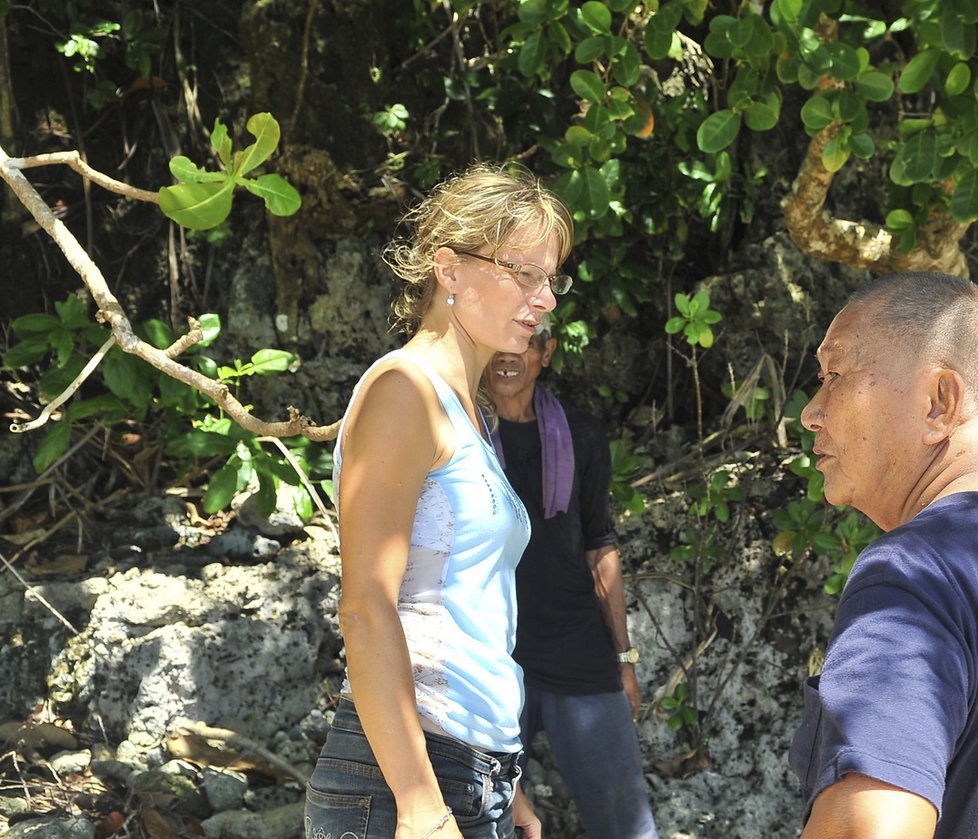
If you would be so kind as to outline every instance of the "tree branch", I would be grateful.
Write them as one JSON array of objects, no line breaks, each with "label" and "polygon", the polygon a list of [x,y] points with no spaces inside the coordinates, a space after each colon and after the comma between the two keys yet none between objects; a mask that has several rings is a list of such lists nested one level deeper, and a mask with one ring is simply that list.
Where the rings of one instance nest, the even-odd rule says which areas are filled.
[{"label": "tree branch", "polygon": [[[57,218],[20,170],[36,165],[46,165],[57,162],[70,165],[87,177],[92,170],[80,160],[76,152],[12,160],[0,146],[0,176],[10,187],[37,222],[53,239],[82,280],[98,306],[97,319],[110,326],[116,343],[125,351],[139,357],[160,371],[191,386],[211,399],[237,424],[255,434],[272,437],[304,436],[318,443],[335,439],[340,422],[316,427],[311,420],[301,415],[296,408],[290,407],[288,421],[268,422],[257,419],[231,394],[227,386],[175,361],[174,357],[199,340],[199,332],[194,332],[195,321],[191,321],[191,334],[183,337],[165,350],[158,349],[138,338],[118,301],[111,292],[101,272],[65,225]],[[95,183],[139,200],[157,200],[155,193],[147,193],[96,173]]]},{"label": "tree branch", "polygon": [[[968,276],[966,258],[958,243],[971,224],[957,222],[946,212],[933,211],[931,218],[918,229],[917,243],[911,252],[903,252],[899,240],[883,226],[831,217],[823,208],[835,174],[827,170],[822,161],[822,154],[827,145],[839,132],[843,122],[836,120],[813,137],[790,193],[781,203],[790,237],[806,254],[860,268],[869,268],[880,274],[904,271],[940,271],[964,277]],[[823,15],[816,33],[822,41],[836,40],[837,22]],[[818,89],[841,86],[837,80],[825,76],[819,83]]]}]

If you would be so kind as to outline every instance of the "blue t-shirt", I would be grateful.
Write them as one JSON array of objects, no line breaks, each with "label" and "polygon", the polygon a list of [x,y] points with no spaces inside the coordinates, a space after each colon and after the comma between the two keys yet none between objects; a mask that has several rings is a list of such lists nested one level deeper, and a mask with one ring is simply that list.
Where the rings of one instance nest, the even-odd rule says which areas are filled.
[{"label": "blue t-shirt", "polygon": [[[369,373],[380,364],[410,364],[422,371],[431,382],[455,432],[455,450],[447,464],[427,474],[417,505],[406,567],[396,606],[410,654],[419,714],[423,727],[484,750],[510,753],[520,750],[519,717],[523,702],[522,670],[512,657],[516,639],[515,569],[529,539],[530,527],[526,509],[509,484],[492,447],[476,430],[453,390],[430,366],[411,353],[396,351],[378,360],[364,375],[350,400],[352,405]],[[342,425],[334,452],[334,484],[338,493],[338,511],[342,519]],[[347,679],[342,691],[355,698]]]},{"label": "blue t-shirt", "polygon": [[978,839],[978,547],[978,492],[953,494],[928,506],[909,522],[884,535],[859,556],[842,595],[822,675],[808,680],[805,689],[806,717],[791,746],[790,764],[801,780],[809,809],[818,793],[850,772],[858,772],[922,796],[936,807],[940,816],[934,839]]}]

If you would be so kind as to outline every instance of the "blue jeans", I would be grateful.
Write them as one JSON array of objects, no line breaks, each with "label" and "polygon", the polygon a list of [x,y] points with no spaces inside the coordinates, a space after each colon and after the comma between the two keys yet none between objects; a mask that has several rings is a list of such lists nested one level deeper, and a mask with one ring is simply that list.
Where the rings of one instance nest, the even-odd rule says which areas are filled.
[{"label": "blue jeans", "polygon": [[[307,786],[305,813],[305,839],[390,839],[395,835],[397,819],[396,802],[383,776],[364,733],[354,705],[350,700],[341,699],[319,760]],[[427,751],[444,797],[465,839],[515,839],[515,830],[512,815],[512,802],[520,772],[517,754],[493,754],[482,752],[454,739],[425,732]]]},{"label": "blue jeans", "polygon": [[545,730],[561,774],[578,809],[589,839],[658,839],[644,774],[639,743],[628,700],[623,691],[586,695],[563,695],[526,685],[526,699],[521,718],[521,737],[525,748],[529,749],[537,733]]}]

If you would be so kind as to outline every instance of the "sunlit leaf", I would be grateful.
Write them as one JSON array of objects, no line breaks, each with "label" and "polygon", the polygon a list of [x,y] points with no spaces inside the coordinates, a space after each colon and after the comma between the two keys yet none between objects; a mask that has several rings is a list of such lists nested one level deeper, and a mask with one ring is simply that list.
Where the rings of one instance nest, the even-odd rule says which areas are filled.
[{"label": "sunlit leaf", "polygon": [[275,173],[271,173],[254,178],[245,179],[242,183],[249,192],[263,199],[269,212],[278,216],[288,216],[294,214],[301,206],[301,198],[297,190],[281,176]]},{"label": "sunlit leaf", "polygon": [[715,153],[729,146],[739,133],[741,122],[741,116],[732,110],[724,109],[711,114],[699,127],[697,131],[697,145],[704,153]]},{"label": "sunlit leaf", "polygon": [[217,226],[230,214],[234,185],[233,180],[228,179],[223,183],[200,183],[182,184],[161,188],[159,192],[160,207],[165,215],[182,226],[198,230],[210,229]]}]

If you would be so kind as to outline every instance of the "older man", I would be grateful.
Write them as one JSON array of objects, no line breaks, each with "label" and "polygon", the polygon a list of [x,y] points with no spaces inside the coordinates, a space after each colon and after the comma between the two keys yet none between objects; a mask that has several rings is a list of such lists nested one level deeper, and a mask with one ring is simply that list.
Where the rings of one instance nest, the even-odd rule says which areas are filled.
[{"label": "older man", "polygon": [[486,380],[501,420],[493,441],[511,484],[523,500],[531,520],[531,539],[517,570],[518,627],[514,656],[524,670],[526,701],[520,722],[522,743],[529,749],[536,733],[544,729],[590,839],[653,839],[657,837],[633,717],[638,712],[640,697],[635,671],[639,652],[629,644],[620,558],[609,510],[610,455],[606,434],[596,419],[559,401],[536,382],[557,344],[545,330],[534,336],[524,354],[496,353],[486,370]]},{"label": "older man", "polygon": [[887,532],[859,556],[840,600],[823,672],[806,684],[806,717],[792,744],[790,762],[803,783],[810,811],[802,839],[918,839],[975,839],[978,835],[978,288],[970,282],[946,275],[905,273],[880,278],[856,293],[832,322],[818,351],[821,387],[802,413],[802,423],[816,434],[814,447],[829,503],[852,505]]}]

